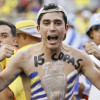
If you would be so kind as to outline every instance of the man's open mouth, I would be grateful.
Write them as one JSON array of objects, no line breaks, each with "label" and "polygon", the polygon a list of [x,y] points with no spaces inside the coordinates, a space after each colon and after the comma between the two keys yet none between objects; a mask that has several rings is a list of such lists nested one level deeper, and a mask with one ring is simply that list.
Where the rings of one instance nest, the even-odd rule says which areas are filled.
[{"label": "man's open mouth", "polygon": [[58,36],[56,35],[49,35],[47,38],[50,44],[56,44],[57,40],[58,40]]},{"label": "man's open mouth", "polygon": [[58,36],[56,35],[54,36],[48,36],[48,38],[47,36],[48,40],[57,40],[58,38]]}]

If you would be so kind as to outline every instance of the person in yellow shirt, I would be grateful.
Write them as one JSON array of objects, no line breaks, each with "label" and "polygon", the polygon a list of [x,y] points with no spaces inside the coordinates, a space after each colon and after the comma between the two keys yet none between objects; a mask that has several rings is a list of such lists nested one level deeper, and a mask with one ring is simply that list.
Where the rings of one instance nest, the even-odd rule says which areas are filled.
[{"label": "person in yellow shirt", "polygon": [[[21,21],[17,23],[16,22],[17,34],[16,38],[20,49],[17,51],[20,51],[27,48],[35,43],[40,42],[41,38],[40,40],[40,35],[38,33],[36,29],[36,25],[35,21],[29,20],[23,20],[25,21]],[[15,100],[26,100],[24,91],[23,86],[21,82],[21,77],[18,77],[9,87],[11,91],[12,91],[15,98]],[[7,65],[10,59],[11,58],[7,58],[1,62],[1,66],[3,70]],[[11,99],[3,99],[6,100],[13,100]]]},{"label": "person in yellow shirt", "polygon": [[[11,23],[6,21],[0,20],[0,62],[3,61],[1,64],[1,65],[2,69],[1,67],[2,71],[6,66],[4,65],[3,67],[2,64],[4,64],[6,60],[7,59],[10,57],[11,57],[12,54],[14,54],[14,50],[12,46],[14,46],[15,42],[16,38],[15,40],[16,34],[16,27]],[[0,93],[0,100],[12,100],[14,98],[14,94],[9,86],[8,88],[7,88],[1,92]],[[5,61],[4,60],[5,58]]]}]

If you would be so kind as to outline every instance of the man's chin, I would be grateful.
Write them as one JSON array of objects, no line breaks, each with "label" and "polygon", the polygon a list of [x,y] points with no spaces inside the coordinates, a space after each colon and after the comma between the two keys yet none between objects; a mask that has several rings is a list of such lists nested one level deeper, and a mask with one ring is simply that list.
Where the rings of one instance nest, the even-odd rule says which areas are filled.
[{"label": "man's chin", "polygon": [[59,48],[59,46],[55,45],[48,45],[47,48],[53,50],[55,50]]}]

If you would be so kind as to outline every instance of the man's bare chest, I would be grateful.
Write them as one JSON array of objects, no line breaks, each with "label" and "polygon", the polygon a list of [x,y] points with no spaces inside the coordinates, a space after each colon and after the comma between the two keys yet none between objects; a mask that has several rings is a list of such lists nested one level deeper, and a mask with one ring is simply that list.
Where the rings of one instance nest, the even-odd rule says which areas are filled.
[{"label": "man's bare chest", "polygon": [[[66,98],[70,95],[67,95],[67,93],[69,90],[73,91],[73,90],[78,73],[77,69],[80,67],[81,67],[81,63],[82,59],[81,58],[77,58],[72,56],[68,54],[65,54],[61,52],[58,54],[55,53],[48,57],[46,57],[44,53],[42,53],[38,55],[36,55],[29,61],[29,65],[27,69],[28,69],[27,74],[27,75],[30,79],[31,83],[31,89],[32,95],[35,99],[36,93],[40,93],[41,90],[41,96],[42,94],[43,93],[45,97],[50,98],[50,100],[52,100],[53,99],[49,97],[51,97],[55,98],[54,100],[60,100],[60,99],[57,99],[58,97],[65,98]],[[62,99],[61,99],[61,100],[64,100]]]},{"label": "man's bare chest", "polygon": [[32,96],[35,97],[35,94],[36,90],[38,94],[38,92],[40,93],[41,91],[41,96],[43,92],[45,95],[45,97],[49,98],[51,100],[63,100],[63,98],[68,97],[67,92],[68,91],[71,89],[73,89],[70,91],[73,91],[74,86],[78,73],[78,71],[71,65],[69,65],[63,61],[59,61],[61,60],[57,61],[52,61],[44,63],[42,66],[39,66],[36,68],[34,70],[29,76],[31,83],[31,88]]}]

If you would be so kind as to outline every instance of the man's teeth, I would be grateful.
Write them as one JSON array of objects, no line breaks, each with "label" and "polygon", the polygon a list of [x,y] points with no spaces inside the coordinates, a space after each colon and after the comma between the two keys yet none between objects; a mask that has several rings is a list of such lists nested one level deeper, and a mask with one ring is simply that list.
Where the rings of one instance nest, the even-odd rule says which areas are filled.
[{"label": "man's teeth", "polygon": [[52,39],[56,39],[57,41],[58,37],[59,36],[48,36],[48,40]]}]

